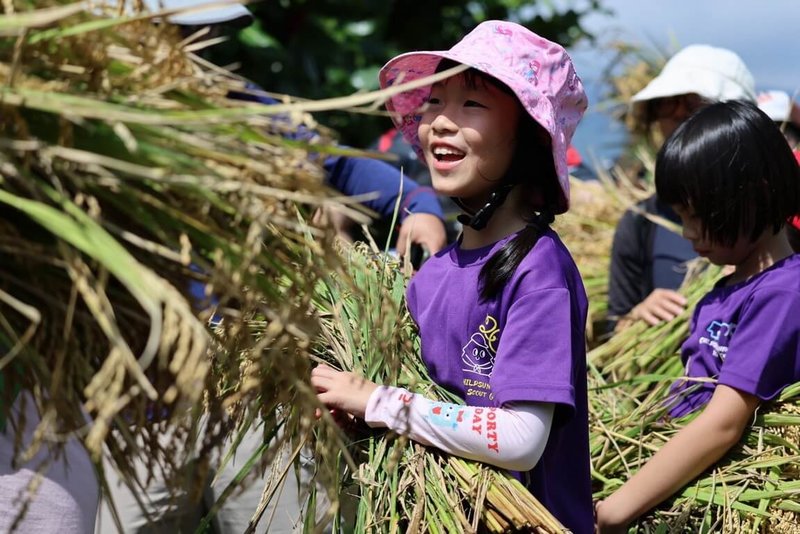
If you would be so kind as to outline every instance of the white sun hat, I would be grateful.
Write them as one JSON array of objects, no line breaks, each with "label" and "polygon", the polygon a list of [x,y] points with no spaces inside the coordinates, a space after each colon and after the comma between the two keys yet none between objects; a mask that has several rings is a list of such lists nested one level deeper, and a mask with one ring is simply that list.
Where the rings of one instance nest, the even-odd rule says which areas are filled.
[{"label": "white sun hat", "polygon": [[659,75],[650,82],[647,86],[632,97],[631,102],[637,108],[645,102],[654,99],[694,93],[711,102],[742,99],[754,102],[756,98],[754,78],[740,57],[730,50],[701,44],[686,46],[674,55],[665,65]]}]

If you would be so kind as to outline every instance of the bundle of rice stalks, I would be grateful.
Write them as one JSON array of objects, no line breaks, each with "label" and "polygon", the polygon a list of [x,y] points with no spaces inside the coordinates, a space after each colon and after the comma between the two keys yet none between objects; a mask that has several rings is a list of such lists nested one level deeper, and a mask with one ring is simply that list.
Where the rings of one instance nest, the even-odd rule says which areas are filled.
[{"label": "bundle of rice stalks", "polygon": [[[298,424],[296,420],[276,421],[274,407],[285,404],[313,405],[316,397],[286,387],[302,380],[309,368],[307,346],[318,325],[306,312],[315,282],[338,261],[329,249],[329,233],[310,228],[302,222],[312,208],[329,202],[359,219],[360,214],[334,201],[323,185],[322,170],[308,159],[309,145],[284,140],[281,134],[305,116],[299,112],[277,120],[270,115],[288,108],[237,103],[225,95],[244,88],[240,80],[206,67],[189,52],[199,44],[182,40],[174,27],[152,24],[152,16],[104,17],[83,4],[25,0],[4,5],[5,13],[0,18],[0,212],[0,419],[19,435],[25,423],[8,410],[21,389],[32,392],[43,414],[36,443],[18,445],[35,448],[77,428],[96,462],[105,442],[126,477],[134,478],[131,462],[138,457],[169,477],[199,445],[201,460],[229,434],[237,421],[254,419],[263,409],[269,426]],[[248,323],[256,315],[267,322],[266,335],[255,336]],[[164,423],[170,428],[170,444],[163,443]],[[207,328],[212,318],[222,326]],[[324,138],[317,149],[327,151]]]},{"label": "bundle of rice stalks", "polygon": [[[349,437],[349,455],[342,461],[343,471],[339,479],[340,495],[348,495],[356,501],[352,520],[340,511],[337,523],[346,521],[355,532],[475,532],[479,531],[502,532],[521,530],[544,533],[563,532],[563,528],[516,479],[499,469],[437,452],[386,432],[362,429],[356,437]],[[315,300],[323,319],[322,338],[319,348],[321,360],[341,369],[357,372],[378,383],[397,385],[439,400],[462,403],[430,380],[419,354],[419,337],[404,305],[405,277],[397,263],[371,251],[365,244],[345,250],[346,276],[332,277],[319,284]],[[326,414],[323,429],[338,430]]]},{"label": "bundle of rice stalks", "polygon": [[[684,373],[678,350],[688,331],[688,322],[695,304],[720,276],[720,268],[704,267],[698,262],[690,273],[682,291],[689,301],[687,311],[672,321],[653,328],[638,322],[616,335],[607,343],[590,352],[590,400],[591,454],[596,498],[603,498],[619,487],[696,414],[673,420],[667,418],[664,404],[670,385]],[[754,422],[737,445],[720,462],[640,521],[639,526],[646,532],[795,532],[800,520],[796,497],[800,492],[797,465],[800,455],[800,383],[784,390],[778,400],[761,408]]]}]

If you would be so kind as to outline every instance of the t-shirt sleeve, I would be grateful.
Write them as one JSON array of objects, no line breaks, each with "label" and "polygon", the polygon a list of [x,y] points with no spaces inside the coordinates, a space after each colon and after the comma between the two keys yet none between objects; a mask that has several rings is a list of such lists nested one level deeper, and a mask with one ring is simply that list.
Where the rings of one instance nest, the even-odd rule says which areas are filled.
[{"label": "t-shirt sleeve", "polygon": [[491,378],[491,388],[500,406],[513,402],[548,402],[567,406],[571,410],[575,405],[575,370],[573,339],[573,328],[580,328],[572,311],[572,303],[568,288],[539,289],[517,299],[510,307],[502,337],[497,351],[494,369]]},{"label": "t-shirt sleeve", "polygon": [[719,377],[718,382],[757,397],[764,401],[772,400],[787,386],[800,380],[800,294],[795,291],[772,288],[764,288],[755,291],[743,309],[729,344]]},{"label": "t-shirt sleeve", "polygon": [[644,258],[645,244],[641,242],[639,227],[641,223],[641,216],[629,210],[623,216],[618,224],[613,238],[609,271],[608,310],[609,318],[615,320],[625,315],[644,299],[646,295],[642,295],[641,287],[642,279],[646,270],[643,264]]}]

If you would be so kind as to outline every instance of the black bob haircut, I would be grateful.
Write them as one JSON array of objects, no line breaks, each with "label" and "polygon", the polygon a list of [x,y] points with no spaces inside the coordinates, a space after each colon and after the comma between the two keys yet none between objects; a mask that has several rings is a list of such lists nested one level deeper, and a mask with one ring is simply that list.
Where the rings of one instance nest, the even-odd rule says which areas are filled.
[{"label": "black bob haircut", "polygon": [[[545,129],[528,114],[513,91],[508,86],[491,76],[471,68],[459,74],[468,87],[478,87],[482,84],[490,84],[514,98],[519,107],[520,117],[516,140],[516,149],[509,167],[504,177],[496,185],[519,184],[533,198],[538,198],[538,204],[530,206],[537,211],[529,214],[526,228],[494,254],[481,269],[479,280],[481,300],[486,301],[498,295],[513,275],[519,265],[554,219],[554,214],[562,203],[561,191],[551,149],[552,143],[550,136]],[[436,69],[437,73],[455,67],[460,63],[444,58],[440,61]]]},{"label": "black bob haircut", "polygon": [[800,169],[785,138],[773,121],[753,104],[745,101],[729,101],[709,105],[685,121],[668,139],[659,152],[656,161],[655,180],[658,197],[667,204],[689,207],[700,220],[704,237],[723,246],[732,246],[740,236],[748,236],[752,242],[765,231],[778,232],[789,217],[800,212]]}]

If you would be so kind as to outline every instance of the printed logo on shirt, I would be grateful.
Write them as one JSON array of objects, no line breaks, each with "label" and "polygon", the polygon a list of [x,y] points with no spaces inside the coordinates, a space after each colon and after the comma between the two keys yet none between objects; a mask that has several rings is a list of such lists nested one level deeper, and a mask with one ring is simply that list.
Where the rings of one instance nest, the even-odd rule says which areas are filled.
[{"label": "printed logo on shirt", "polygon": [[464,364],[463,371],[489,377],[492,373],[496,351],[496,344],[500,334],[500,330],[495,319],[491,316],[487,315],[482,325],[479,326],[478,331],[472,334],[468,342],[462,349],[462,363]]},{"label": "printed logo on shirt", "polygon": [[473,413],[472,424],[472,431],[483,437],[487,440],[487,448],[499,454],[499,447],[496,418],[496,408],[482,409],[484,408],[476,408]]},{"label": "printed logo on shirt", "polygon": [[699,345],[708,345],[713,352],[713,356],[724,361],[730,340],[736,328],[736,323],[731,323],[714,320],[706,328],[707,336],[701,336],[699,340]]},{"label": "printed logo on shirt", "polygon": [[437,426],[446,427],[456,429],[463,420],[464,411],[462,406],[447,403],[435,402],[431,402],[429,412],[426,417],[433,424]]}]

